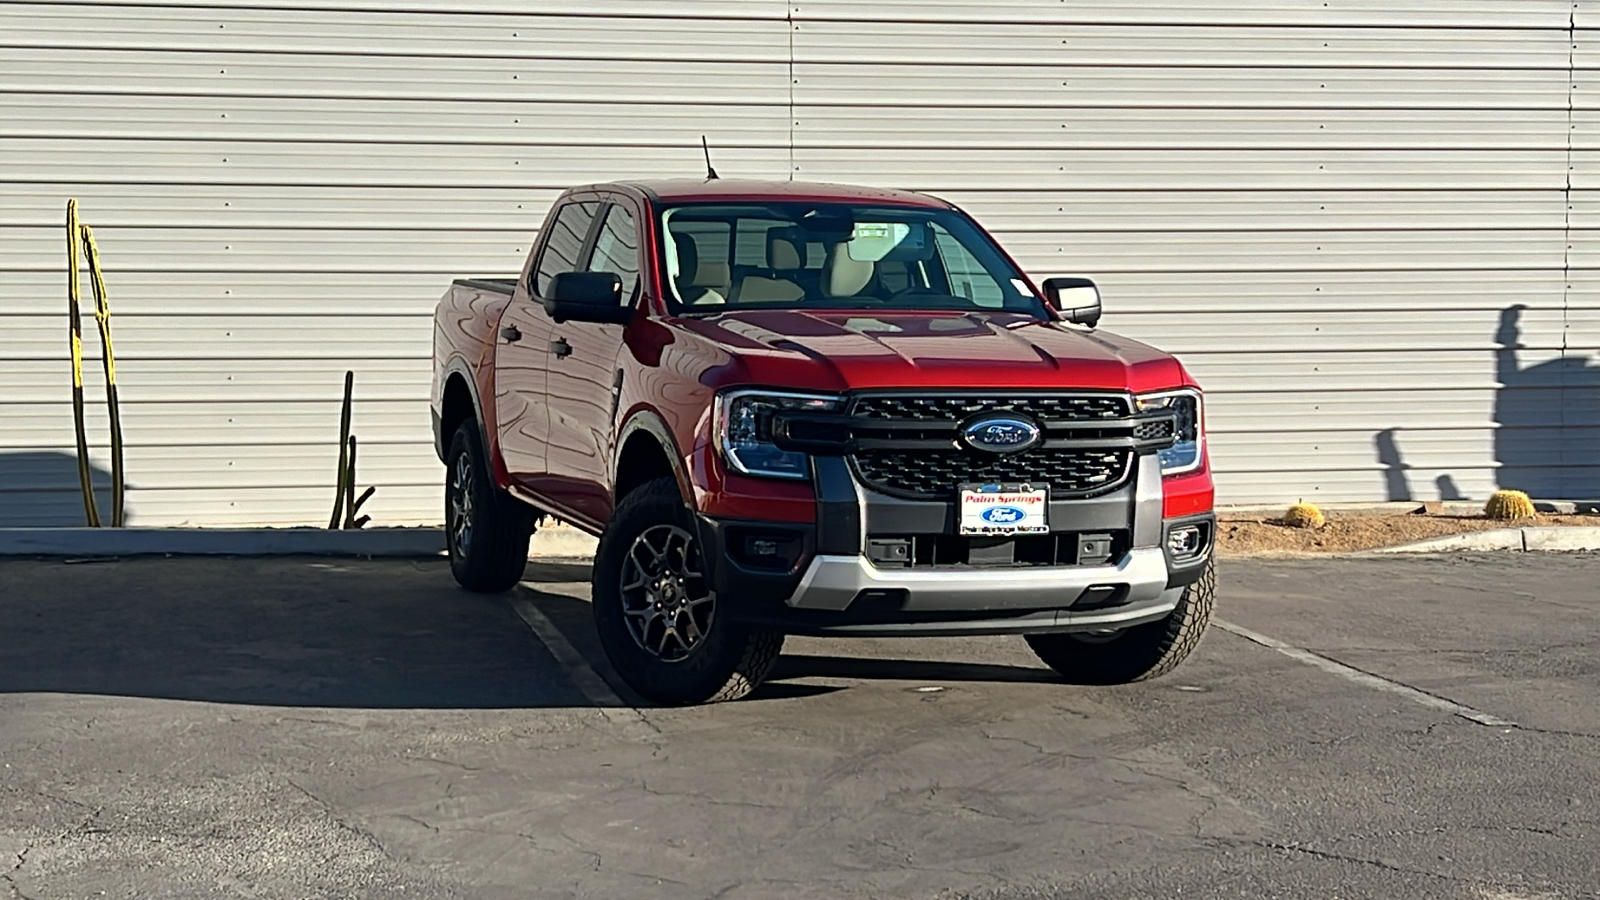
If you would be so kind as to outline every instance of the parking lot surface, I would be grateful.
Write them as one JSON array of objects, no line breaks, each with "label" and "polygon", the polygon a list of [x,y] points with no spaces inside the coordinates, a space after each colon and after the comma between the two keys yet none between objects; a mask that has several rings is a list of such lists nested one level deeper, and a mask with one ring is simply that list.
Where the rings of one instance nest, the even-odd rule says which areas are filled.
[{"label": "parking lot surface", "polygon": [[459,592],[442,561],[275,559],[0,560],[0,895],[39,900],[88,897],[907,898],[1010,900],[1080,897],[1600,898],[1600,557],[1510,554],[1474,558],[1226,560],[1221,570],[1220,625],[1177,673],[1152,683],[1104,689],[1061,684],[1015,639],[790,641],[775,678],[749,701],[671,710],[634,705],[603,663],[589,625],[584,565],[536,563],[523,591],[491,598]]}]

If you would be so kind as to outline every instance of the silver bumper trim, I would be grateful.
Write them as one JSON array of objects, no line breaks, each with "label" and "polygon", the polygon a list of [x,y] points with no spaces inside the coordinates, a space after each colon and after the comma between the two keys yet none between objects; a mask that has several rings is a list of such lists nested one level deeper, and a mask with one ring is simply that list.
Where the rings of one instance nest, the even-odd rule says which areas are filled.
[{"label": "silver bumper trim", "polygon": [[903,608],[908,611],[973,611],[1020,609],[1066,609],[1089,587],[1126,585],[1129,591],[1124,605],[1099,612],[1110,614],[1160,598],[1166,589],[1168,574],[1163,550],[1154,546],[1131,550],[1118,564],[1109,566],[947,569],[879,569],[862,556],[818,556],[813,560],[793,594],[785,602],[792,608],[844,611],[862,590],[906,590],[910,596]]}]

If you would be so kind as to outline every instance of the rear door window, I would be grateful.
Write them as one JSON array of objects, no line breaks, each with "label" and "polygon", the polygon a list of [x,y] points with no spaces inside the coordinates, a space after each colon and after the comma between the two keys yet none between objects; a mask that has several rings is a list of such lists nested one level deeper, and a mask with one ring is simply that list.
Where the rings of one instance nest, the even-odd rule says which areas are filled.
[{"label": "rear door window", "polygon": [[537,296],[545,296],[555,274],[578,271],[578,260],[595,215],[601,205],[596,201],[567,204],[558,211],[547,226],[550,231],[536,269],[534,292]]}]

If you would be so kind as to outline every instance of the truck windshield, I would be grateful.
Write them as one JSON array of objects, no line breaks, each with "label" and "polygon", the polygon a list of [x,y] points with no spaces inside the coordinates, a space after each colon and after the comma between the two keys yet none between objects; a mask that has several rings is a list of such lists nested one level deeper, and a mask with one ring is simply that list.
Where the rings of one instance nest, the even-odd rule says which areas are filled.
[{"label": "truck windshield", "polygon": [[1046,317],[1043,302],[983,231],[955,210],[785,202],[744,204],[689,204],[667,207],[661,213],[670,308],[675,313],[713,313],[736,309],[800,309],[941,310],[1018,313]]}]

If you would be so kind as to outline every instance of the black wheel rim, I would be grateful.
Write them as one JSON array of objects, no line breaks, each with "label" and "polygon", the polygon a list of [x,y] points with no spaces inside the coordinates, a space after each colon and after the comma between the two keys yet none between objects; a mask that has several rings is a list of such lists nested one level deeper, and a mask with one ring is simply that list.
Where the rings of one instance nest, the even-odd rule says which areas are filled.
[{"label": "black wheel rim", "polygon": [[702,643],[712,627],[715,604],[703,573],[696,540],[686,530],[673,525],[658,525],[647,529],[635,538],[625,558],[620,575],[622,610],[630,636],[641,649],[663,662],[677,662],[686,658]]},{"label": "black wheel rim", "polygon": [[456,458],[452,467],[448,493],[449,529],[452,551],[458,558],[465,559],[473,531],[475,478],[469,455],[461,452]]}]

